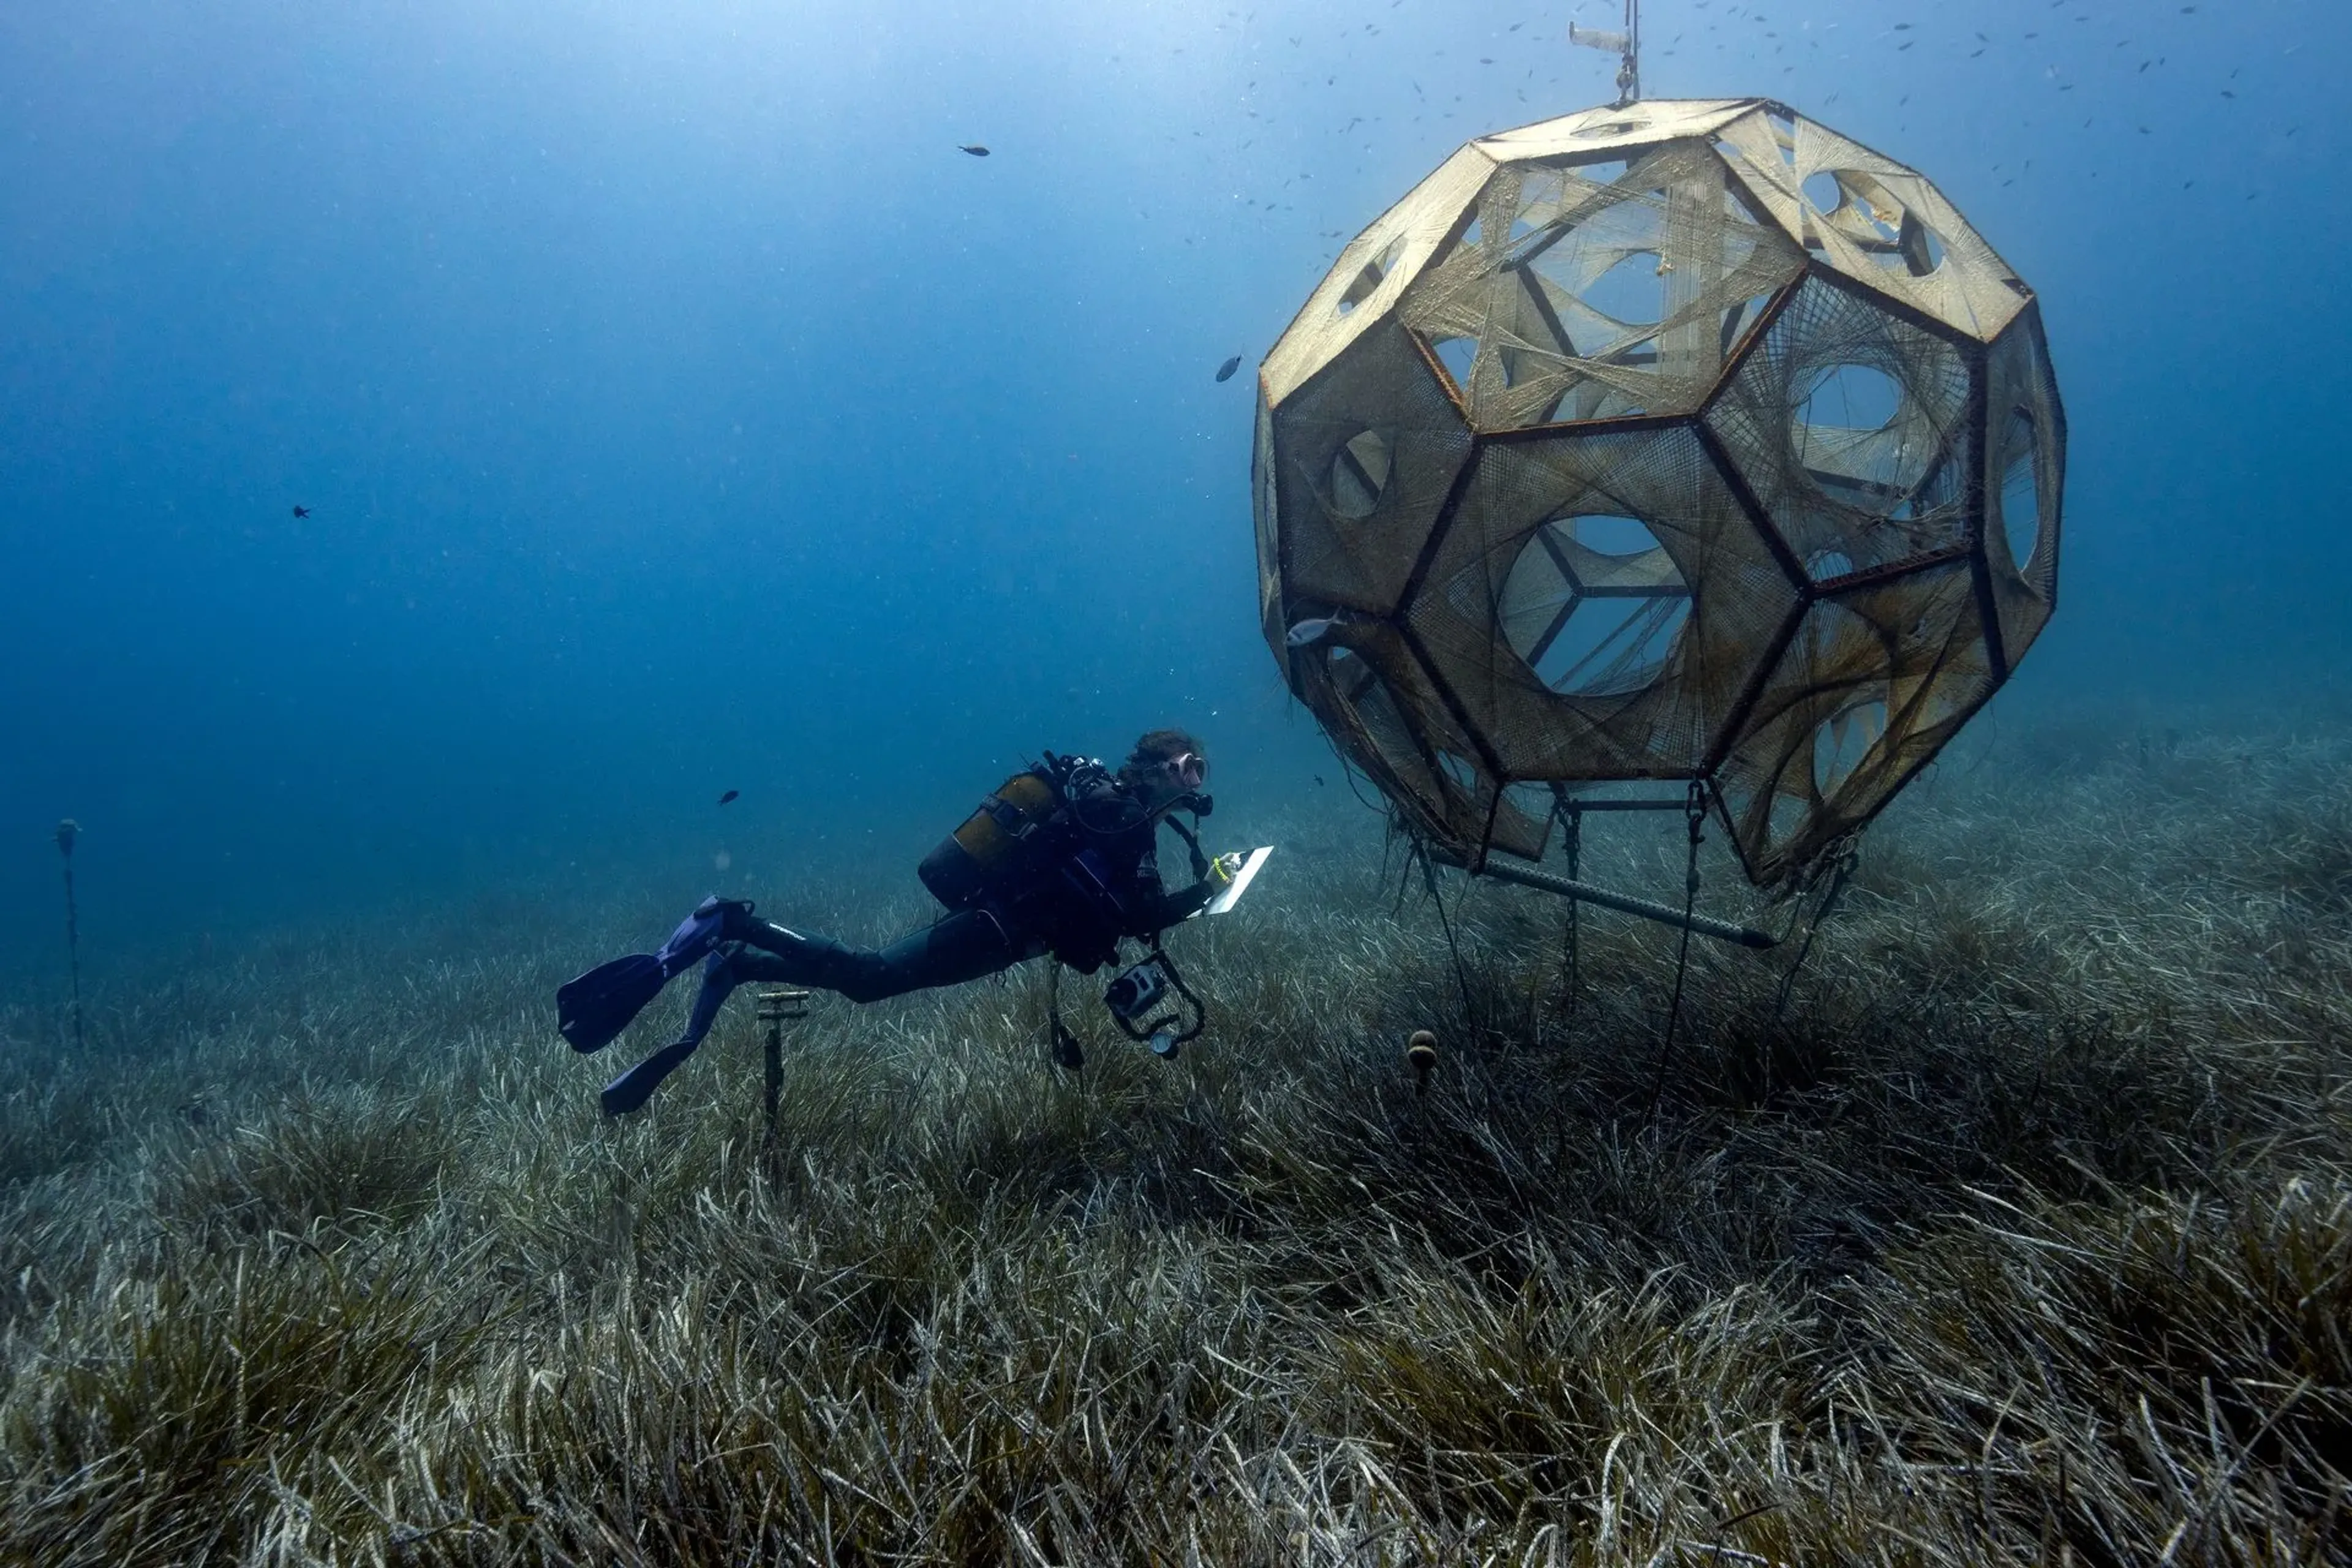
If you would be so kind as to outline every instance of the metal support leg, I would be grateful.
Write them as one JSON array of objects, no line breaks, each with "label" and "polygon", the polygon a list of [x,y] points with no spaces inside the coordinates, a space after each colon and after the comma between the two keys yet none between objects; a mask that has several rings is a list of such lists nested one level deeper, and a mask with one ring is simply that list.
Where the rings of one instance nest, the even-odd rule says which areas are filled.
[{"label": "metal support leg", "polygon": [[761,992],[757,998],[757,1018],[765,1025],[763,1099],[765,1140],[770,1148],[775,1144],[782,1073],[782,1022],[804,1018],[810,993],[804,990]]}]

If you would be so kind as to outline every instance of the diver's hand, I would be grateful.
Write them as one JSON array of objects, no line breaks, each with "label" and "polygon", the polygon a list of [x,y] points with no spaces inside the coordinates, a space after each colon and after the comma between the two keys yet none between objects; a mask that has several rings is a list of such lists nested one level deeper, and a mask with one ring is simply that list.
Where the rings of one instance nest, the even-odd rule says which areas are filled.
[{"label": "diver's hand", "polygon": [[1218,856],[1211,864],[1206,880],[1214,887],[1221,889],[1230,885],[1248,858],[1244,853],[1234,852]]}]

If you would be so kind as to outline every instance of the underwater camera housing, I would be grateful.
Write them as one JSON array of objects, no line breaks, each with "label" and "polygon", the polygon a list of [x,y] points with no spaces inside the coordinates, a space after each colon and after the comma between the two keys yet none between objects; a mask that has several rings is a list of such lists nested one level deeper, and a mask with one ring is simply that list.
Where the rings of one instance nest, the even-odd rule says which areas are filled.
[{"label": "underwater camera housing", "polygon": [[1133,966],[1118,975],[1106,989],[1104,999],[1106,1005],[1117,1017],[1125,1022],[1138,1022],[1167,992],[1165,973],[1156,962],[1147,961]]},{"label": "underwater camera housing", "polygon": [[[1118,973],[1105,989],[1104,1002],[1123,1032],[1134,1040],[1149,1043],[1155,1055],[1173,1059],[1182,1044],[1200,1035],[1205,1024],[1205,1010],[1164,951],[1156,947],[1150,956]],[[1172,992],[1180,1000],[1176,1007],[1158,1017],[1149,1016]]]}]

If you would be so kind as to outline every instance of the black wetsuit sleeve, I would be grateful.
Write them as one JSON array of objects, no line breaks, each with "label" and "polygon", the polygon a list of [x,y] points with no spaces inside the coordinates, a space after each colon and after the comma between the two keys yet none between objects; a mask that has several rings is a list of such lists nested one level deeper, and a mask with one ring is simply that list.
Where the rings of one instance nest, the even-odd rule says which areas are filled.
[{"label": "black wetsuit sleeve", "polygon": [[1110,868],[1127,937],[1149,938],[1189,917],[1213,899],[1218,889],[1206,880],[1171,892],[1163,888],[1157,859],[1158,825],[1145,818],[1138,802],[1107,773],[1096,770],[1072,778],[1066,786],[1078,822]]},{"label": "black wetsuit sleeve", "polygon": [[1205,879],[1186,888],[1171,891],[1163,889],[1157,864],[1156,842],[1148,844],[1138,861],[1126,902],[1134,928],[1129,934],[1148,937],[1180,922],[1202,908],[1215,896],[1216,887]]}]

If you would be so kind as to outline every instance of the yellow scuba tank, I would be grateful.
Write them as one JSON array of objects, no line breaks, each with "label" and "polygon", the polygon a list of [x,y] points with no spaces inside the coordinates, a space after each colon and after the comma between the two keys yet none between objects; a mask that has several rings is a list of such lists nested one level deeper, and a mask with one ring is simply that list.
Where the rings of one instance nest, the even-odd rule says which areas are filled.
[{"label": "yellow scuba tank", "polygon": [[918,865],[919,877],[939,900],[951,910],[963,910],[1028,867],[1030,840],[1061,811],[1060,795],[1047,778],[1034,771],[1025,771],[1008,779]]}]

